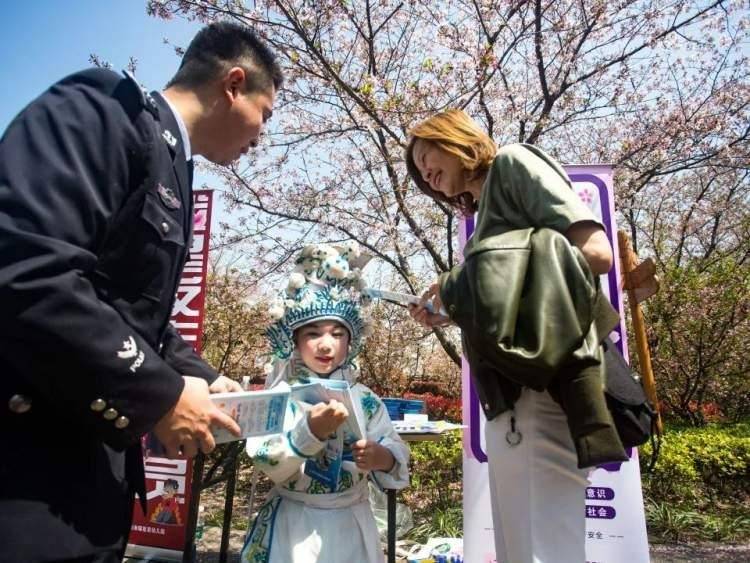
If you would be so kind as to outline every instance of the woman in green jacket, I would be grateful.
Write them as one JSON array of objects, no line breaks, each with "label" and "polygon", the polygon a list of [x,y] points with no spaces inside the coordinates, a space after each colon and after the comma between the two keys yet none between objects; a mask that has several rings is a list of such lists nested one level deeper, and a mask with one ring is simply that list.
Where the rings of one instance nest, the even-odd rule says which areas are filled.
[{"label": "woman in green jacket", "polygon": [[[488,237],[519,229],[547,227],[558,231],[580,250],[594,275],[607,273],[612,265],[612,252],[603,227],[576,195],[560,165],[539,149],[530,145],[512,144],[498,149],[490,137],[461,110],[450,110],[435,115],[414,127],[406,151],[407,168],[415,184],[426,194],[466,215],[477,215],[474,233],[464,252]],[[499,386],[501,397],[496,401],[486,401],[481,405],[488,419],[485,429],[497,561],[516,563],[539,562],[582,563],[585,559],[585,503],[586,471],[578,470],[576,451],[566,423],[566,414],[546,391],[540,392],[508,383]],[[431,313],[425,306],[430,300],[433,311],[441,311],[440,283],[435,283],[424,295],[420,306],[410,308],[413,318],[426,327],[450,324],[450,317]]]}]

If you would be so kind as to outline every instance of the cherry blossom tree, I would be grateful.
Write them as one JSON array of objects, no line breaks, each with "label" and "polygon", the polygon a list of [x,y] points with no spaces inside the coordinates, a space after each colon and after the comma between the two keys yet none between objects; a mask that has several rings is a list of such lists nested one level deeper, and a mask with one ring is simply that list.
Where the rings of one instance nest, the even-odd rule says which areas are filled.
[{"label": "cherry blossom tree", "polygon": [[[456,214],[416,192],[406,174],[402,156],[410,127],[437,111],[459,106],[475,117],[498,143],[535,142],[564,163],[612,163],[616,171],[616,196],[620,219],[640,253],[657,255],[661,267],[688,267],[701,253],[726,258],[746,269],[748,217],[748,110],[748,6],[739,0],[589,0],[321,0],[317,1],[149,0],[147,12],[161,18],[185,17],[206,22],[224,18],[254,26],[280,55],[288,78],[262,149],[227,168],[209,167],[224,183],[228,203],[238,218],[229,228],[227,242],[252,248],[250,269],[258,279],[273,275],[306,241],[355,239],[378,259],[379,275],[394,289],[417,292],[456,263]],[[459,356],[455,335],[437,328],[436,335],[449,357],[458,364]]]},{"label": "cherry blossom tree", "polygon": [[203,357],[219,372],[240,382],[243,376],[249,376],[254,383],[261,382],[264,375],[261,368],[262,362],[256,360],[266,352],[266,348],[263,330],[269,320],[266,315],[267,306],[260,300],[253,277],[235,267],[236,258],[232,259],[226,253],[218,252],[212,255],[210,269],[207,281],[204,321],[201,345]]},{"label": "cherry blossom tree", "polygon": [[691,423],[700,424],[707,422],[712,415],[737,420],[750,415],[750,354],[746,351],[750,337],[750,227],[748,170],[721,164],[717,166],[706,166],[671,179],[669,189],[655,190],[641,204],[650,222],[650,229],[643,229],[642,239],[655,258],[662,278],[660,292],[648,302],[645,310],[660,395],[671,412]]},{"label": "cherry blossom tree", "polygon": [[358,359],[362,374],[362,381],[372,388],[381,396],[401,396],[407,392],[423,392],[425,384],[429,384],[429,390],[437,390],[443,395],[460,396],[460,388],[455,384],[459,373],[457,367],[443,351],[439,343],[421,331],[417,331],[406,310],[389,304],[376,302],[371,309],[370,314],[372,318],[372,332],[366,340]]}]

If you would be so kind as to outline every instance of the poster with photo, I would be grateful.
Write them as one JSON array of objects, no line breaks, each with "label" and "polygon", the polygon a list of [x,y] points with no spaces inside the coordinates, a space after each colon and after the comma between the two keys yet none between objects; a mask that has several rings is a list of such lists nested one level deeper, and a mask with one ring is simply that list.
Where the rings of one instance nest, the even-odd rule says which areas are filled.
[{"label": "poster with photo", "polygon": [[[155,561],[182,561],[191,495],[193,464],[191,460],[165,458],[163,448],[153,435],[145,435],[142,441],[147,496],[146,501],[146,515],[142,512],[139,499],[134,503],[133,519],[126,556],[140,558]],[[191,247],[181,278],[173,308],[171,321],[183,338],[194,346],[199,354],[203,322],[213,192],[209,190],[193,190],[194,226]]]}]

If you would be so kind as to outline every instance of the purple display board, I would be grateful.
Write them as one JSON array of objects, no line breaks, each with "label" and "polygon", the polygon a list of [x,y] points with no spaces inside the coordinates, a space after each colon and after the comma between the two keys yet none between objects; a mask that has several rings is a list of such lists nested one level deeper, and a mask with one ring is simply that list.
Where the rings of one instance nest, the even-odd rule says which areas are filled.
[{"label": "purple display board", "polygon": [[[590,484],[586,492],[586,547],[587,561],[613,563],[637,563],[649,561],[648,549],[637,450],[632,450],[630,462],[595,468],[589,475]],[[464,422],[468,427],[464,434],[464,549],[466,562],[495,563],[494,543],[484,440],[484,417],[471,378],[469,365],[464,358],[462,365],[463,404]],[[604,225],[615,256],[615,267],[601,279],[602,288],[616,310],[620,313],[621,321],[610,336],[626,357],[628,353],[624,320],[619,254],[612,182],[612,168],[606,165],[586,166],[573,165],[564,167],[578,196]],[[459,227],[459,241],[461,250],[474,230],[474,218],[464,218]]]}]

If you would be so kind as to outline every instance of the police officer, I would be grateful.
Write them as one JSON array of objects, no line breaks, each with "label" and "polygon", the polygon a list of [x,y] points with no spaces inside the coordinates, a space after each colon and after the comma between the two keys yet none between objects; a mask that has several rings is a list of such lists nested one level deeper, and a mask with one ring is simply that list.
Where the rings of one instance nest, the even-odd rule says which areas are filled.
[{"label": "police officer", "polygon": [[145,94],[133,78],[102,69],[87,70],[62,79],[19,113],[0,141],[0,491],[0,561],[31,563],[38,561],[120,561],[126,544],[135,492],[145,499],[140,437],[152,429],[172,457],[189,457],[215,448],[209,425],[220,425],[237,434],[237,424],[211,404],[209,392],[238,390],[240,386],[206,366],[168,323],[181,270],[186,259],[192,227],[192,156],[198,154],[217,164],[229,164],[257,143],[283,77],[274,56],[250,28],[224,22],[206,26],[191,42],[178,71],[162,93]]}]

